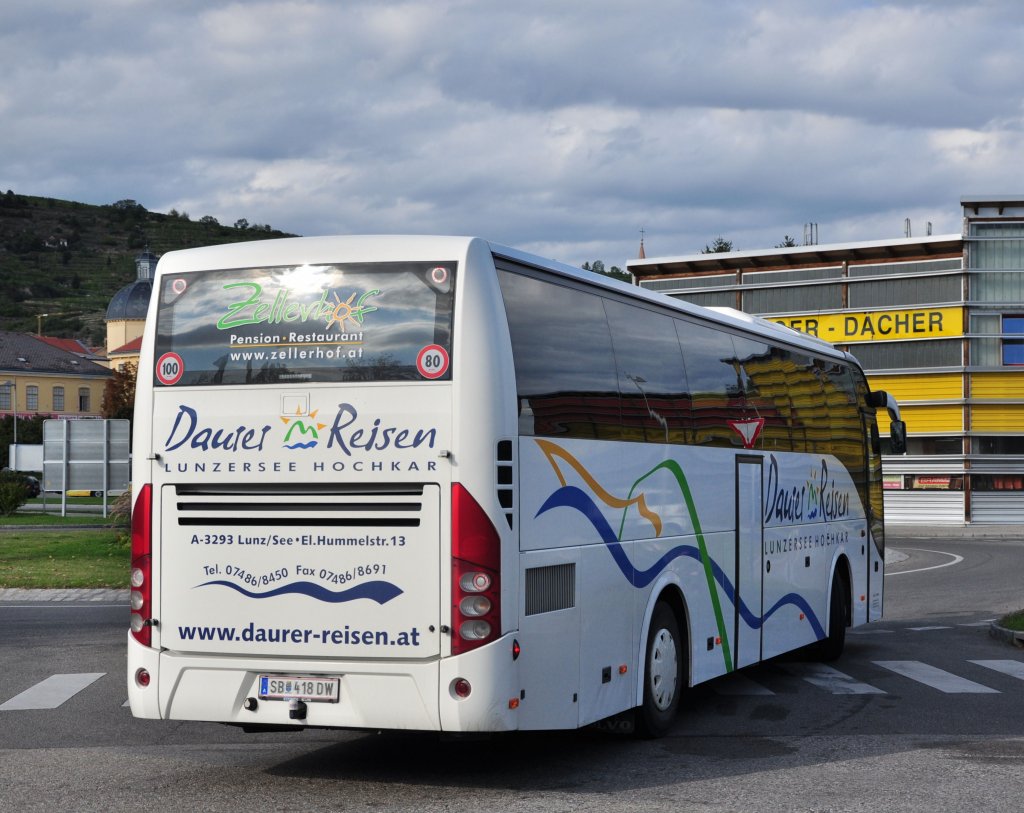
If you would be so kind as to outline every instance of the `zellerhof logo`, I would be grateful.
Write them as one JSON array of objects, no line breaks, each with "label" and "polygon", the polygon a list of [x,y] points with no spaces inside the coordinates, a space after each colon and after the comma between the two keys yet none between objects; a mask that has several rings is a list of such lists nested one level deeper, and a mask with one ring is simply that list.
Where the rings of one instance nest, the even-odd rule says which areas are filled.
[{"label": "zellerhof logo", "polygon": [[309,398],[307,394],[282,394],[281,420],[286,427],[283,443],[284,447],[290,449],[306,449],[315,447],[319,440],[319,431],[326,428],[326,424],[319,423],[315,420],[319,410],[310,411]]},{"label": "zellerhof logo", "polygon": [[279,288],[269,299],[265,296],[263,286],[254,282],[235,282],[223,286],[225,291],[240,289],[243,298],[229,304],[227,312],[221,316],[217,323],[217,329],[226,330],[241,326],[258,324],[273,325],[294,323],[324,322],[326,329],[337,323],[339,330],[344,331],[346,321],[350,321],[356,328],[362,325],[366,315],[377,310],[376,306],[366,304],[367,300],[380,294],[380,289],[366,291],[359,295],[354,292],[345,300],[336,292],[324,289],[317,300],[303,302],[295,301],[289,289]]}]

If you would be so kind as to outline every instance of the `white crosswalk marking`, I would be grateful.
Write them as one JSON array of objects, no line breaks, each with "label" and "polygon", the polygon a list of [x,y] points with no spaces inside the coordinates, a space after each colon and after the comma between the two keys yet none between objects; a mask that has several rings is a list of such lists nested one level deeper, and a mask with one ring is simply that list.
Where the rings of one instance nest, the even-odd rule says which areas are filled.
[{"label": "white crosswalk marking", "polygon": [[958,676],[919,661],[874,661],[873,663],[910,679],[924,684],[945,693],[954,694],[985,694],[1000,693],[994,689]]},{"label": "white crosswalk marking", "polygon": [[1002,673],[1018,679],[1024,680],[1024,662],[1013,660],[971,660],[970,662]]},{"label": "white crosswalk marking", "polygon": [[[106,675],[106,673],[78,673],[74,674],[55,674],[1,704],[0,711],[37,710],[55,709]],[[998,690],[948,672],[920,661],[872,661],[875,665],[944,693],[953,694],[1000,694]],[[817,663],[792,662],[776,664],[774,668],[782,670],[820,689],[836,695],[887,695],[885,690],[858,680],[828,665]],[[710,686],[719,696],[754,697],[776,696],[775,692],[750,677],[744,672],[735,672],[712,681]],[[1010,659],[978,660],[964,661],[1016,679],[1024,681],[1024,661]],[[129,701],[124,701],[123,708],[129,707]]]},{"label": "white crosswalk marking", "polygon": [[782,665],[784,669],[793,675],[834,694],[885,694],[884,690],[856,680],[850,676],[824,664],[812,663],[791,663]]},{"label": "white crosswalk marking", "polygon": [[79,673],[77,674],[57,674],[51,676],[0,705],[0,711],[51,709],[55,709],[107,673]]},{"label": "white crosswalk marking", "polygon": [[775,693],[741,673],[734,673],[728,676],[716,680],[714,684],[714,690],[717,694],[727,696],[767,696]]}]

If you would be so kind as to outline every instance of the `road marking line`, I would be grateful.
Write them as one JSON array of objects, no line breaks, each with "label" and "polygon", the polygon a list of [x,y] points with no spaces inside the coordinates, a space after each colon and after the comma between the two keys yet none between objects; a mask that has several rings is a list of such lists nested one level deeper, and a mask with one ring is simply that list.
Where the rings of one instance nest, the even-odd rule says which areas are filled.
[{"label": "road marking line", "polygon": [[997,619],[993,618],[977,622],[960,624],[957,626],[966,627],[975,627],[988,626]]},{"label": "road marking line", "polygon": [[966,693],[1000,693],[996,690],[918,661],[872,661],[877,665],[915,681],[919,682],[945,693],[953,694]]},{"label": "road marking line", "polygon": [[56,708],[106,674],[107,673],[79,673],[77,674],[59,674],[51,676],[0,705],[0,711],[52,709]]},{"label": "road marking line", "polygon": [[946,626],[925,626],[921,627],[906,628],[909,630],[912,631],[927,631],[944,630],[951,629],[954,627]]},{"label": "road marking line", "polygon": [[1024,680],[1024,662],[1013,660],[971,660],[970,662],[1018,679]]},{"label": "road marking line", "polygon": [[891,572],[887,571],[884,576],[890,577],[915,573],[923,572],[955,565],[963,561],[964,557],[951,553],[926,549],[915,549],[911,548],[908,550],[915,550],[923,552],[928,552],[951,557],[951,561],[942,564],[910,570]]},{"label": "road marking line", "polygon": [[824,664],[808,663],[780,664],[785,671],[833,694],[885,694],[886,692],[878,688],[856,680],[850,676]]},{"label": "road marking line", "polygon": [[763,696],[774,695],[775,693],[743,674],[733,673],[716,681],[713,687],[715,692],[720,695],[731,696]]}]

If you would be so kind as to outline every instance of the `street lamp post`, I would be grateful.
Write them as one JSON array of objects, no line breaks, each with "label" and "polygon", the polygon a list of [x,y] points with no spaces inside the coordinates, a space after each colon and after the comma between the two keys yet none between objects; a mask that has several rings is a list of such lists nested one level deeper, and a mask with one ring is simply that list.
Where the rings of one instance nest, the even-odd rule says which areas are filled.
[{"label": "street lamp post", "polygon": [[2,384],[11,391],[12,395],[11,403],[13,416],[13,443],[16,448],[18,443],[17,436],[17,399],[16,380],[7,380]]}]

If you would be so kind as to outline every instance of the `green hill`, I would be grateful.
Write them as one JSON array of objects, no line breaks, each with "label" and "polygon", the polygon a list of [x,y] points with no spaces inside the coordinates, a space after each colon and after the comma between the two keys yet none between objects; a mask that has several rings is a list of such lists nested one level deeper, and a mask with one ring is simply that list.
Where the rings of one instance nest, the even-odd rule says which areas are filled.
[{"label": "green hill", "polygon": [[0,329],[35,333],[41,323],[44,334],[79,339],[91,345],[102,345],[105,339],[104,314],[113,294],[136,278],[134,259],[145,247],[158,256],[173,249],[290,236],[265,225],[250,226],[243,221],[225,227],[209,216],[193,221],[187,214],[174,212],[163,214],[150,212],[132,199],[101,206],[16,194],[10,190],[0,196]]}]

